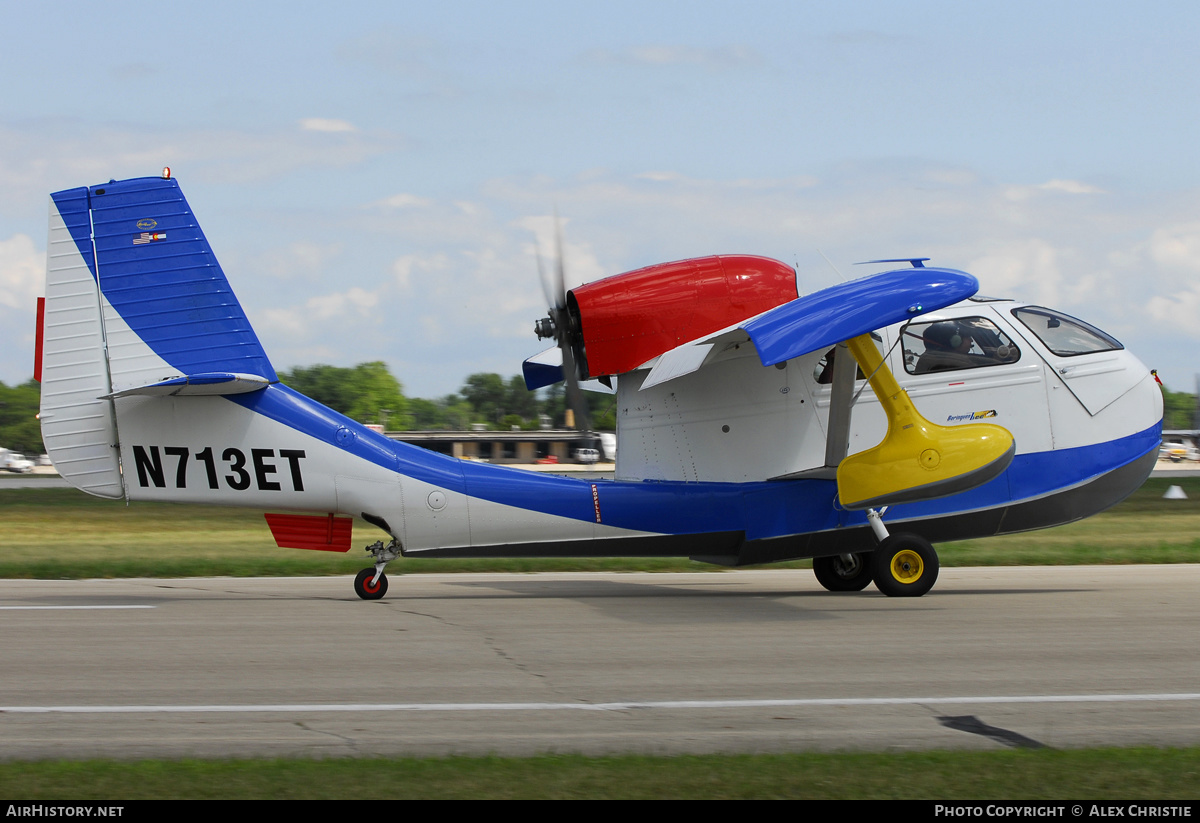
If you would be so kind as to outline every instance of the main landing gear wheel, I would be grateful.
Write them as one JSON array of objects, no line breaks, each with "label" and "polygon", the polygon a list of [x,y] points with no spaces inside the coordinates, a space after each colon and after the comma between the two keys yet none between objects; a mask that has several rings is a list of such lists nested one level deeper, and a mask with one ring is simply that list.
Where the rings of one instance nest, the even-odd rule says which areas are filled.
[{"label": "main landing gear wheel", "polygon": [[388,582],[386,574],[380,574],[378,580],[372,585],[372,581],[377,571],[373,568],[366,568],[357,574],[354,583],[355,593],[364,600],[377,600],[382,598],[388,590]]},{"label": "main landing gear wheel", "polygon": [[917,535],[897,533],[882,541],[874,552],[872,567],[874,581],[878,589],[886,595],[896,597],[919,597],[929,591],[936,581],[940,565],[936,552],[930,543]]},{"label": "main landing gear wheel", "polygon": [[813,571],[819,583],[829,591],[838,592],[860,591],[871,582],[873,573],[870,553],[857,553],[813,558]]}]

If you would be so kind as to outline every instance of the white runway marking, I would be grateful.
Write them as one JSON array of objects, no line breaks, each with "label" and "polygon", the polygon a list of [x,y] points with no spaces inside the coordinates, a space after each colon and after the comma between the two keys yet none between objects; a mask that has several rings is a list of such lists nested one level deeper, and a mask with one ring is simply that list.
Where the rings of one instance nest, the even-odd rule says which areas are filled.
[{"label": "white runway marking", "polygon": [[1168,693],[1164,694],[1109,694],[864,698],[618,702],[610,703],[464,703],[394,704],[287,704],[241,705],[51,706],[0,706],[0,713],[59,713],[92,714],[148,713],[250,713],[373,712],[498,712],[521,711],[623,711],[643,709],[666,710],[913,705],[1080,703],[1111,703],[1163,701],[1200,701],[1200,693]]},{"label": "white runway marking", "polygon": [[0,610],[100,610],[123,609],[152,609],[156,607],[152,605],[75,605],[35,606],[0,606]]}]

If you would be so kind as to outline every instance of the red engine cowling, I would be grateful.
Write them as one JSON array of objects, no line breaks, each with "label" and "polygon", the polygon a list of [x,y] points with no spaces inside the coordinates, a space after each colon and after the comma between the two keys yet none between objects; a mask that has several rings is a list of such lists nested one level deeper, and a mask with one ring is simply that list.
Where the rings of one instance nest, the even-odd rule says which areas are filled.
[{"label": "red engine cowling", "polygon": [[568,291],[568,307],[581,328],[586,378],[624,373],[681,344],[723,328],[797,298],[795,269],[774,259],[747,255],[722,255],[665,263],[616,275]]}]

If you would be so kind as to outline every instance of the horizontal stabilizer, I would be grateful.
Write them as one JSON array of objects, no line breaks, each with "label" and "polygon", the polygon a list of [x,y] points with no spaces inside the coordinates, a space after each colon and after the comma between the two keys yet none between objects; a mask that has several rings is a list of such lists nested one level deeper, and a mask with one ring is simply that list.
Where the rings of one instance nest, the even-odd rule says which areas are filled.
[{"label": "horizontal stabilizer", "polygon": [[[556,347],[544,351],[522,362],[522,368],[527,390],[531,391],[563,381],[562,362],[562,350]],[[610,385],[597,379],[579,381],[579,387],[585,391],[607,394],[612,394],[614,390]]]},{"label": "horizontal stabilizer", "polygon": [[218,372],[192,375],[165,380],[137,388],[126,389],[105,396],[115,398],[131,396],[220,396],[238,394],[261,390],[269,386],[271,382],[261,376]]},{"label": "horizontal stabilizer", "polygon": [[539,353],[523,361],[522,370],[527,389],[531,391],[560,382],[564,379],[562,368],[562,351],[556,346]]},{"label": "horizontal stabilizer", "polygon": [[265,518],[279,547],[342,552],[348,551],[351,545],[353,519],[348,517],[338,517],[333,514],[323,515],[306,515],[266,513]]}]

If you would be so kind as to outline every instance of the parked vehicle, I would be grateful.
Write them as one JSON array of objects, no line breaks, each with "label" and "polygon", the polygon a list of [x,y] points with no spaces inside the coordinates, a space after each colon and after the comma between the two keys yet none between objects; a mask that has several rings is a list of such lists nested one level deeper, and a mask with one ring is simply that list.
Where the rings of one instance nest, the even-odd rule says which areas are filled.
[{"label": "parked vehicle", "polygon": [[1162,446],[1159,453],[1159,460],[1164,459],[1173,462],[1181,462],[1185,460],[1194,461],[1200,461],[1200,450],[1193,446],[1189,446],[1178,443],[1169,443]]},{"label": "parked vehicle", "polygon": [[23,454],[4,449],[0,451],[0,467],[7,471],[17,473],[27,473],[32,472],[34,466],[33,462],[27,459]]}]

